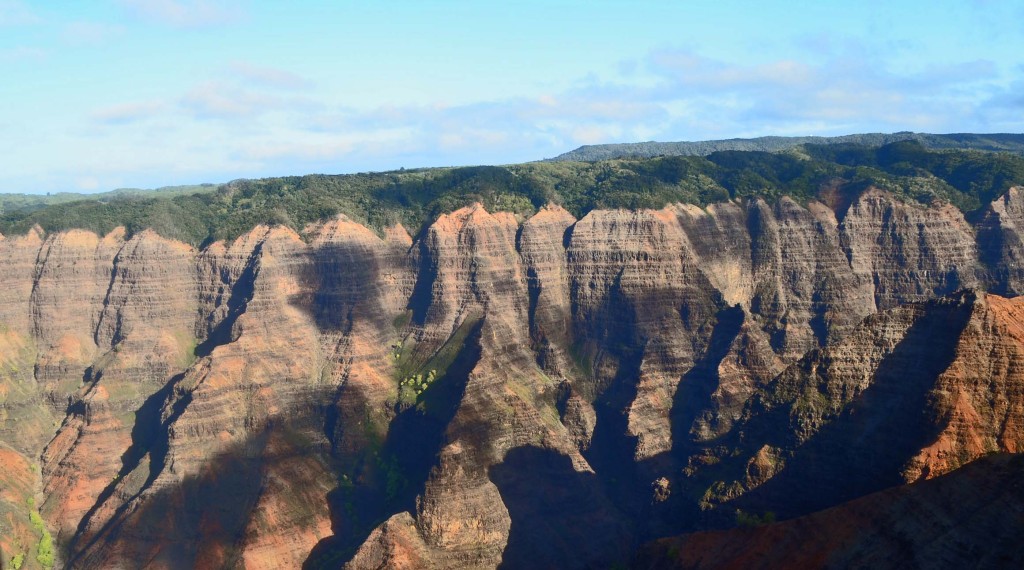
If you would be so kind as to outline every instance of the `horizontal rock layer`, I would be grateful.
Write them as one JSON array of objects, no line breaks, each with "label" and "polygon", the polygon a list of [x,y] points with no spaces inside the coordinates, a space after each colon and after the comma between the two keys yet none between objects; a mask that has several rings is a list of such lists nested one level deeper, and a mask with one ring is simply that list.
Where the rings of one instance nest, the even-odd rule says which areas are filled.
[{"label": "horizontal rock layer", "polygon": [[792,516],[834,505],[880,489],[941,475],[991,452],[1019,452],[1024,444],[1024,372],[1024,301],[967,291],[931,301],[901,306],[870,316],[844,337],[791,365],[751,397],[743,415],[727,438],[691,457],[682,484],[706,504],[731,504],[750,511]]},{"label": "horizontal rock layer", "polygon": [[[839,213],[818,202],[728,202],[701,209],[680,204],[657,211],[593,211],[579,221],[555,205],[524,221],[475,206],[442,216],[414,240],[400,225],[380,235],[340,217],[299,234],[261,226],[235,240],[197,250],[149,232],[101,236],[79,231],[0,238],[0,439],[28,464],[37,462],[41,512],[71,567],[296,567],[302,565],[488,567],[534,560],[553,566],[603,565],[627,561],[639,541],[697,525],[696,505],[681,504],[684,467],[697,482],[721,445],[748,445],[761,405],[789,406],[809,380],[796,370],[861,333],[865,316],[919,302],[973,287],[1015,295],[1020,286],[1018,225],[1024,226],[1018,189],[997,200],[972,227],[955,208],[904,203],[871,189]],[[964,305],[965,328],[952,327],[942,342],[989,351],[934,364],[922,405],[945,419],[931,446],[918,446],[895,474],[905,480],[934,476],[992,449],[1017,450],[1019,397],[1007,338],[1015,338],[1016,304],[984,297]],[[878,369],[871,353],[852,352],[851,378],[827,371],[827,404],[840,412]],[[742,496],[768,479],[785,444],[765,444],[753,450],[757,472],[707,504]],[[798,438],[822,428],[822,415],[778,426]],[[896,342],[901,332],[893,327],[876,342]],[[985,386],[986,374],[1005,380]]]}]

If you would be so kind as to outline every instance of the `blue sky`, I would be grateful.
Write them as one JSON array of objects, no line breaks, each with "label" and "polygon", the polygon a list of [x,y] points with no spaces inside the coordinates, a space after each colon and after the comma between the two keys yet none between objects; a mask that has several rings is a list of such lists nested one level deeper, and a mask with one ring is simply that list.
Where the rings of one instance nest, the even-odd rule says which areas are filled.
[{"label": "blue sky", "polygon": [[508,163],[540,159],[592,143],[915,130],[929,132],[1024,132],[1024,2],[1017,0],[809,2],[701,0],[458,2],[454,1],[290,2],[180,0],[0,1],[0,192],[97,191],[121,187],[152,187],[287,174],[359,172],[403,167]]}]

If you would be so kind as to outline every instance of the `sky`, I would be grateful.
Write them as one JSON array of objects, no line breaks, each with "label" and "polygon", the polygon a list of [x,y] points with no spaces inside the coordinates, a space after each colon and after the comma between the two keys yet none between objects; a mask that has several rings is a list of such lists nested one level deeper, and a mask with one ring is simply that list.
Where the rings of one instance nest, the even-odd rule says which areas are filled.
[{"label": "sky", "polygon": [[713,139],[770,135],[835,135],[866,132],[1024,132],[1024,0],[777,1],[687,0],[469,2],[426,0],[405,1],[77,0],[44,1],[0,0],[0,192],[92,192],[124,187],[149,188],[268,176],[376,171],[427,166],[516,163],[551,157],[585,144]]}]

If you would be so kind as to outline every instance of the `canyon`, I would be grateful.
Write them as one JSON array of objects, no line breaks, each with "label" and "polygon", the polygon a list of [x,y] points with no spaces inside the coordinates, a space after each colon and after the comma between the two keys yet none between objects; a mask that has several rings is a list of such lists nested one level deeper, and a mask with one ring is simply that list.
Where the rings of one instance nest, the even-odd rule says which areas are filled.
[{"label": "canyon", "polygon": [[1023,467],[1021,455],[995,455],[986,457],[941,477],[881,491],[824,511],[791,520],[758,527],[705,532],[662,540],[644,547],[636,568],[759,568],[782,567],[822,568],[874,567],[961,567],[1006,568],[1020,567],[1024,560],[1018,546],[1021,511],[1024,506],[1024,487],[1019,476]]},{"label": "canyon", "polygon": [[[956,505],[941,501],[958,480],[983,482],[956,497],[990,513],[1001,502],[1021,511],[1020,488],[1003,485],[1022,471],[1015,454],[1024,449],[1024,299],[1024,188],[1013,187],[969,216],[947,203],[917,204],[872,185],[845,199],[735,198],[703,206],[675,203],[660,209],[593,209],[578,219],[553,202],[529,216],[472,205],[441,214],[417,231],[396,224],[375,231],[341,214],[295,231],[283,225],[257,225],[236,239],[193,246],[151,231],[33,230],[0,238],[0,545],[5,569],[20,554],[26,568],[41,564],[42,536],[50,536],[56,565],[72,568],[582,568],[654,563],[693,567],[709,551],[709,566],[747,567],[743,557],[770,553],[776,563],[885,560],[884,547],[869,549],[865,537],[777,550],[813,528],[837,528],[835,536],[856,534],[857,512],[865,529],[927,507],[954,521]],[[975,533],[963,540],[998,550],[987,560],[994,566],[1012,542]],[[918,560],[961,560],[915,542]],[[730,530],[740,520],[766,523],[777,518],[784,522]]]}]

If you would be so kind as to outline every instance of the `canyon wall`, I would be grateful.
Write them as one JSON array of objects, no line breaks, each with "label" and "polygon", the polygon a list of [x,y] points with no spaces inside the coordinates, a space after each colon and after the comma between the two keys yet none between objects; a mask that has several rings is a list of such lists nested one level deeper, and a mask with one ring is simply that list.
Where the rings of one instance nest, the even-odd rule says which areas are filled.
[{"label": "canyon wall", "polygon": [[[441,216],[414,238],[400,225],[379,234],[341,217],[296,232],[261,226],[233,241],[195,249],[152,233],[32,232],[0,239],[0,446],[1,534],[4,557],[39,551],[29,519],[37,511],[57,546],[57,562],[76,568],[278,567],[583,567],[628,562],[641,541],[722,523],[740,508],[797,516],[894,485],[938,476],[991,451],[1017,452],[1021,446],[1024,340],[1019,303],[982,292],[1013,296],[1024,286],[1021,189],[1011,189],[970,224],[956,208],[905,203],[871,189],[843,208],[758,199],[708,206],[673,205],[657,211],[596,210],[579,220],[552,204],[526,220],[474,206]],[[807,484],[852,465],[863,465],[850,487],[838,491]],[[916,405],[896,442],[865,418],[897,416]],[[858,442],[836,460],[821,461],[825,448]]]},{"label": "canyon wall", "polygon": [[824,568],[1019,568],[1024,562],[1024,552],[1019,547],[1020,512],[1024,509],[1024,486],[1019,479],[1024,466],[1024,455],[992,455],[942,477],[875,493],[824,511],[783,522],[718,531],[708,531],[660,540],[643,548],[634,569],[697,569]]}]

